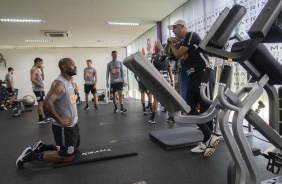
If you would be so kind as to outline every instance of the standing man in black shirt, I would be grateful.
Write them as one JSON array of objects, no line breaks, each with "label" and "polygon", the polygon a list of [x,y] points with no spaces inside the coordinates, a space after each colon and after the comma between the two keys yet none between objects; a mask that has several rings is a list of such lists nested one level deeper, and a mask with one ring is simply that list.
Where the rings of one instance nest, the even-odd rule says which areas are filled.
[{"label": "standing man in black shirt", "polygon": [[[158,43],[155,47],[155,54],[156,54],[154,58],[152,59],[152,63],[156,69],[160,72],[165,79],[173,86],[173,82],[172,73],[171,65],[168,60],[162,61],[161,60],[162,56],[161,55],[162,46],[159,44]],[[156,123],[155,118],[156,111],[158,107],[158,101],[154,97],[152,112],[150,119],[148,121],[149,123],[154,124]],[[170,118],[169,119],[170,121]]]},{"label": "standing man in black shirt", "polygon": [[[167,55],[170,48],[172,53],[176,59],[178,59],[184,56],[185,60],[186,69],[188,76],[189,80],[187,93],[186,100],[187,104],[191,107],[190,115],[198,115],[197,106],[200,105],[200,113],[204,113],[209,107],[209,105],[203,101],[200,95],[200,85],[202,76],[204,72],[205,68],[208,63],[208,57],[202,53],[197,49],[198,45],[201,41],[200,37],[197,33],[188,31],[186,21],[181,19],[176,21],[171,25],[168,26],[168,29],[172,31],[175,35],[175,37],[171,37],[167,39],[167,43],[166,45],[165,52]],[[210,121],[203,124],[197,124],[200,129],[204,135],[203,141],[196,147],[191,150],[194,153],[204,153],[204,157],[209,157],[215,150],[215,148],[219,142],[218,137],[212,134],[213,130],[213,123],[214,122]],[[207,96],[212,97],[213,87],[215,84],[215,77],[213,72],[210,78],[207,92]]]}]

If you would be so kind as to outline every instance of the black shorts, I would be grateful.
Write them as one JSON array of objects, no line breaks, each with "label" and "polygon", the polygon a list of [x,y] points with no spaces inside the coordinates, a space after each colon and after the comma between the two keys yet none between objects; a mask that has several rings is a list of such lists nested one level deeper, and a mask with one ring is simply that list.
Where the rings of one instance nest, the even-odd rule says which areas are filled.
[{"label": "black shorts", "polygon": [[87,94],[89,94],[90,90],[92,94],[97,93],[96,87],[94,90],[93,86],[95,85],[88,85],[84,84],[84,92]]},{"label": "black shorts", "polygon": [[123,90],[123,82],[118,82],[120,83],[111,83],[110,87],[110,91],[111,93],[114,92],[118,91]]},{"label": "black shorts", "polygon": [[36,95],[37,102],[42,101],[44,101],[45,96],[45,92],[43,91],[34,91],[35,97]]},{"label": "black shorts", "polygon": [[12,88],[6,88],[6,89],[8,92],[10,96],[10,97],[15,96],[16,96],[16,95],[15,91],[12,91]]},{"label": "black shorts", "polygon": [[144,93],[144,92],[148,94],[151,93],[149,91],[140,80],[138,83],[139,87],[139,91],[142,93]]},{"label": "black shorts", "polygon": [[52,130],[54,135],[57,151],[58,151],[60,156],[64,157],[73,156],[74,154],[75,148],[79,147],[80,143],[80,136],[78,124],[72,127],[67,127],[59,126],[52,124]]}]

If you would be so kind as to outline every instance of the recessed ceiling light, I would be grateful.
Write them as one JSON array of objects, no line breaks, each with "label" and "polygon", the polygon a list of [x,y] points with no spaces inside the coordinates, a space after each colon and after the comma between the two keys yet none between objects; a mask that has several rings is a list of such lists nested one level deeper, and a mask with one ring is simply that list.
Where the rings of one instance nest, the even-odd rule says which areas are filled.
[{"label": "recessed ceiling light", "polygon": [[107,22],[108,25],[112,25],[125,26],[138,26],[142,24],[138,23],[128,23],[114,22]]},{"label": "recessed ceiling light", "polygon": [[105,41],[102,40],[98,40],[98,42],[107,43],[119,43],[123,41],[107,41],[103,40]]},{"label": "recessed ceiling light", "polygon": [[23,40],[26,42],[53,42],[53,40]]},{"label": "recessed ceiling light", "polygon": [[19,19],[0,19],[1,22],[9,22],[24,23],[44,23],[44,21],[42,20],[33,20]]}]

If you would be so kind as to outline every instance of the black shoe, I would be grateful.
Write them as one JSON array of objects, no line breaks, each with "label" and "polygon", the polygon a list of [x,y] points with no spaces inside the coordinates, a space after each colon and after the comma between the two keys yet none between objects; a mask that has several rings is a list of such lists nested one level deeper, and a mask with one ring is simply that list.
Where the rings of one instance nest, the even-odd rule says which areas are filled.
[{"label": "black shoe", "polygon": [[16,162],[16,166],[19,168],[22,168],[24,164],[25,163],[29,161],[28,158],[28,156],[32,151],[31,147],[29,147],[25,149],[19,157]]},{"label": "black shoe", "polygon": [[34,153],[39,153],[40,152],[40,148],[45,144],[40,140],[39,140],[35,142],[31,149],[32,149],[32,151],[36,152]]},{"label": "black shoe", "polygon": [[85,110],[89,110],[89,106],[87,104],[84,109]]},{"label": "black shoe", "polygon": [[170,117],[167,119],[167,123],[175,123],[174,117]]},{"label": "black shoe", "polygon": [[128,111],[124,108],[123,108],[120,110],[122,113]]},{"label": "black shoe", "polygon": [[143,111],[143,115],[147,115],[147,112],[145,111]]},{"label": "black shoe", "polygon": [[114,113],[117,113],[118,111],[118,109],[116,107],[114,110]]},{"label": "black shoe", "polygon": [[97,105],[94,105],[94,110],[99,110]]}]

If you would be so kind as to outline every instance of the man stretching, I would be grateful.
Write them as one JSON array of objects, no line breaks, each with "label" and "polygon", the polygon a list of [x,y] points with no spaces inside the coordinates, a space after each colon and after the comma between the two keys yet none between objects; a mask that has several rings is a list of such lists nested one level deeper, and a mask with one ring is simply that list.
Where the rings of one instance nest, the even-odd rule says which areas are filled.
[{"label": "man stretching", "polygon": [[72,162],[74,158],[74,154],[78,147],[80,143],[80,137],[78,123],[77,125],[78,119],[76,100],[76,96],[74,93],[74,89],[70,80],[72,76],[77,74],[77,68],[73,60],[69,58],[64,58],[59,61],[59,66],[61,73],[55,80],[52,84],[51,88],[47,95],[44,103],[44,107],[50,116],[54,119],[52,122],[52,129],[55,140],[55,145],[50,144],[50,145],[45,144],[41,141],[37,141],[32,148],[30,147],[26,148],[19,157],[16,162],[16,166],[21,169],[26,162],[30,162],[35,160],[51,162],[52,163],[67,163]]}]

